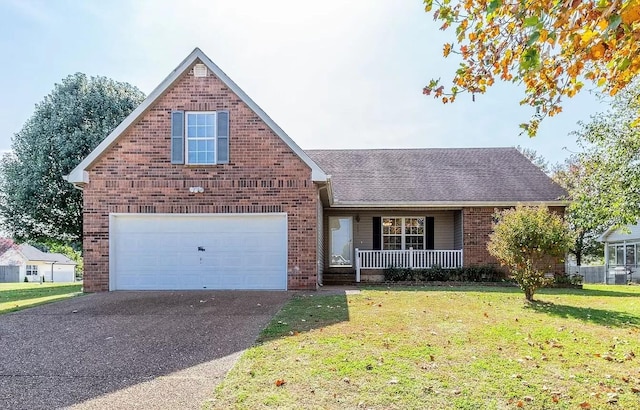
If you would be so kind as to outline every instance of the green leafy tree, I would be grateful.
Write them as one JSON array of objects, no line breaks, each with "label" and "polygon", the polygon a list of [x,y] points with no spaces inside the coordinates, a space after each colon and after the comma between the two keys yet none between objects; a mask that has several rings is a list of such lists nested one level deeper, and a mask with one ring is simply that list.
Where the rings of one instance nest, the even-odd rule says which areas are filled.
[{"label": "green leafy tree", "polygon": [[144,98],[143,93],[131,85],[102,77],[88,77],[80,72],[65,78],[35,107],[35,111],[12,140],[12,152],[0,159],[0,214],[1,228],[18,241],[58,242],[62,243],[79,242],[82,236],[82,203],[81,192],[62,179],[115,128]]},{"label": "green leafy tree", "polygon": [[[603,244],[596,239],[609,225],[610,221],[606,212],[592,208],[591,204],[580,199],[572,201],[566,210],[565,219],[569,228],[572,240],[569,250],[570,254],[574,255],[577,265],[581,266],[586,259],[603,258]],[[599,194],[590,190],[591,186],[585,183],[590,177],[589,172],[593,167],[582,162],[587,160],[573,154],[561,164],[556,165],[552,172],[552,178],[567,190],[570,198],[584,198]]]},{"label": "green leafy tree", "polygon": [[569,247],[570,239],[565,223],[560,216],[549,211],[547,207],[529,207],[518,205],[517,207],[501,211],[496,214],[498,221],[495,225],[487,247],[490,254],[494,256],[502,265],[508,267],[512,276],[524,292],[527,301],[533,301],[534,292],[548,283],[545,274],[552,271],[559,260],[564,257]]},{"label": "green leafy tree", "polygon": [[589,122],[580,124],[580,129],[575,133],[583,146],[583,152],[578,155],[581,167],[578,189],[574,190],[573,200],[578,204],[582,214],[596,221],[604,222],[605,228],[612,225],[619,226],[635,223],[640,217],[640,127],[634,123],[640,110],[640,80],[635,80],[629,87],[618,93],[611,103],[610,110],[592,116]]}]

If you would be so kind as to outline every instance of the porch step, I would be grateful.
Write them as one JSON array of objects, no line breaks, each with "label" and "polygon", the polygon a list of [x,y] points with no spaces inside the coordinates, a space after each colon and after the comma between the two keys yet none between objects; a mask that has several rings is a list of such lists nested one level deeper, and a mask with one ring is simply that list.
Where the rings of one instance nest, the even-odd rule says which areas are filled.
[{"label": "porch step", "polygon": [[347,274],[325,273],[323,275],[323,285],[351,285],[356,284],[355,278],[355,274],[351,273]]}]

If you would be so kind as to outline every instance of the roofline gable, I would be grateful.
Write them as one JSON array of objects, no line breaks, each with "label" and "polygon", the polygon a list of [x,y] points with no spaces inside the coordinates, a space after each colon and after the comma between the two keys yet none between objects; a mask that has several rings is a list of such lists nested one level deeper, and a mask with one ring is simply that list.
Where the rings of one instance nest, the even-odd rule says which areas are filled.
[{"label": "roofline gable", "polygon": [[104,152],[114,144],[120,136],[126,132],[155,102],[159,98],[188,70],[195,61],[199,60],[252,110],[256,113],[261,120],[279,137],[284,141],[301,160],[312,169],[312,181],[317,182],[323,182],[327,180],[326,174],[256,103],[207,56],[197,46],[147,97],[144,101],[111,132],[98,146],[65,177],[67,181],[77,185],[82,185],[89,182],[89,177],[86,169],[93,165],[101,156]]}]

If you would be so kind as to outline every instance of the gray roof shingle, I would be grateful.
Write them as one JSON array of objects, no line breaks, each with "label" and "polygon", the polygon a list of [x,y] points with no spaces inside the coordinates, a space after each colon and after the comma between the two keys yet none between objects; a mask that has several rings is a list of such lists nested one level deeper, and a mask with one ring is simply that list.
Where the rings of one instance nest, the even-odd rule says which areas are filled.
[{"label": "gray roof shingle", "polygon": [[435,148],[431,149],[382,149],[360,150],[309,150],[305,151],[331,178],[335,203],[454,202],[537,202],[563,200],[568,193],[514,148]]},{"label": "gray roof shingle", "polygon": [[76,263],[63,254],[57,253],[51,253],[43,252],[36,248],[30,245],[26,244],[22,244],[18,246],[20,253],[26,258],[31,261],[35,261],[54,262],[62,264],[71,264],[75,265]]}]

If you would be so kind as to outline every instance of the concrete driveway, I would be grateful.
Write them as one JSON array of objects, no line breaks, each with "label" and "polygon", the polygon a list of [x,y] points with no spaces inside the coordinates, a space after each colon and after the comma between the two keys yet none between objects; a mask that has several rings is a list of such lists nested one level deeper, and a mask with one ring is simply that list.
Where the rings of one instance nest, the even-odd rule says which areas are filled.
[{"label": "concrete driveway", "polygon": [[0,316],[0,408],[15,409],[46,409],[68,407],[82,409],[181,408],[199,408],[245,349],[251,346],[261,330],[292,295],[288,292],[187,291],[183,292],[120,292],[93,294]]}]

